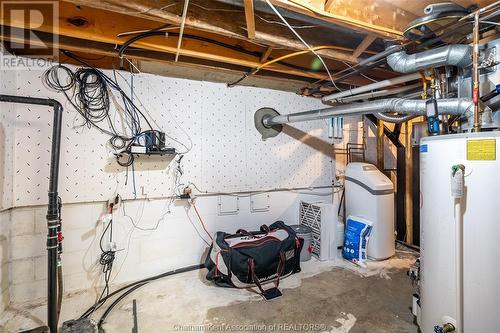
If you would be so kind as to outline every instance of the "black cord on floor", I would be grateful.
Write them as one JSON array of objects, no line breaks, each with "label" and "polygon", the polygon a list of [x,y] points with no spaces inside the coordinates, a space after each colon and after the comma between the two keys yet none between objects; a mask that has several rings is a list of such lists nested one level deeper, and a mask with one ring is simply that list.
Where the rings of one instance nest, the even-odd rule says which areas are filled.
[{"label": "black cord on floor", "polygon": [[205,267],[204,264],[199,264],[197,265],[193,265],[170,271],[137,281],[122,287],[113,292],[99,300],[91,307],[82,314],[80,318],[85,318],[92,314],[96,309],[100,308],[105,301],[114,296],[122,292],[134,287],[138,285],[142,286],[150,282],[169,276],[177,274],[201,269]]}]

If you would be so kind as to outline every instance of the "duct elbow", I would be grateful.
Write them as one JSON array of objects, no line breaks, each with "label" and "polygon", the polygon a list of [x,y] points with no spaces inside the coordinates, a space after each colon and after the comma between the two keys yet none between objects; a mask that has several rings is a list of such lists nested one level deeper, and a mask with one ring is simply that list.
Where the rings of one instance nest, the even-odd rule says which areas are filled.
[{"label": "duct elbow", "polygon": [[387,57],[387,62],[394,71],[402,73],[412,73],[421,70],[431,69],[436,67],[447,66],[453,66],[461,68],[469,66],[472,61],[472,48],[468,45],[457,44],[445,46],[415,54],[409,55],[404,51],[397,52],[392,54]]}]

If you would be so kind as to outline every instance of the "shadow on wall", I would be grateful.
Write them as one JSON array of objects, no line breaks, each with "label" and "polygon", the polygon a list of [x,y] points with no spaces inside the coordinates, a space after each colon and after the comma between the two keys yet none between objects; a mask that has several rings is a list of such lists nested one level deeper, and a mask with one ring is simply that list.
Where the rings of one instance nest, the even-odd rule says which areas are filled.
[{"label": "shadow on wall", "polygon": [[[135,171],[144,171],[163,170],[168,168],[176,155],[153,156],[144,155],[140,155],[134,154],[134,167]],[[118,168],[122,168],[118,164],[115,157],[109,157],[104,170],[107,173],[116,173]],[[126,162],[126,156],[125,156],[120,161]],[[125,170],[125,168],[122,169]]]},{"label": "shadow on wall", "polygon": [[316,137],[294,127],[284,124],[282,132],[292,138],[293,138],[323,154],[333,159],[333,152],[332,145],[328,142],[322,140]]}]

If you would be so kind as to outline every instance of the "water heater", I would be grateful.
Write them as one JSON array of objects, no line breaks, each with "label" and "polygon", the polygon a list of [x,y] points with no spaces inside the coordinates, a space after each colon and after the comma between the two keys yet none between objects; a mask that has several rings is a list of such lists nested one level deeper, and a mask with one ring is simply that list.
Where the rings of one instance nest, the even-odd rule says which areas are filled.
[{"label": "water heater", "polygon": [[[498,263],[499,254],[500,220],[499,216],[500,200],[500,131],[447,135],[422,138],[420,147],[421,197],[421,225],[420,328],[423,333],[431,333],[447,324],[459,325],[457,332],[470,333],[480,332],[489,333],[500,332],[500,267]],[[462,184],[456,185],[454,175],[458,165],[463,169]],[[460,199],[456,199],[457,186],[463,188]],[[456,321],[460,318],[461,325]]]}]

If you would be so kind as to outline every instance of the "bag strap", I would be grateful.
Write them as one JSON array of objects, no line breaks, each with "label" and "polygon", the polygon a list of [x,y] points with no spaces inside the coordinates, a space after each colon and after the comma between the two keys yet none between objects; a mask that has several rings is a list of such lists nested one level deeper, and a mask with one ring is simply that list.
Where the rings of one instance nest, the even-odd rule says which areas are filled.
[{"label": "bag strap", "polygon": [[276,282],[276,288],[278,288],[280,279],[283,274],[285,267],[285,263],[286,259],[284,253],[282,252],[280,252],[280,261],[278,265],[277,274],[278,274]]},{"label": "bag strap", "polygon": [[252,279],[252,281],[251,282],[255,284],[258,288],[260,290],[261,294],[264,294],[265,292],[262,287],[255,273],[255,263],[253,258],[249,258],[248,261],[249,268]]},{"label": "bag strap", "polygon": [[241,234],[252,238],[256,237],[253,234],[244,229],[238,229],[236,232],[236,234]]},{"label": "bag strap", "polygon": [[[252,279],[251,283],[253,283],[258,287],[262,294],[266,293],[265,292],[261,284],[256,275],[255,270],[255,263],[253,258],[249,258],[248,261],[249,268]],[[275,283],[277,289],[279,286],[279,282],[284,270],[285,266],[285,256],[283,252],[280,252],[280,259],[277,270],[277,279]]]},{"label": "bag strap", "polygon": [[260,231],[268,233],[272,231],[271,230],[270,227],[265,224],[260,227]]}]

